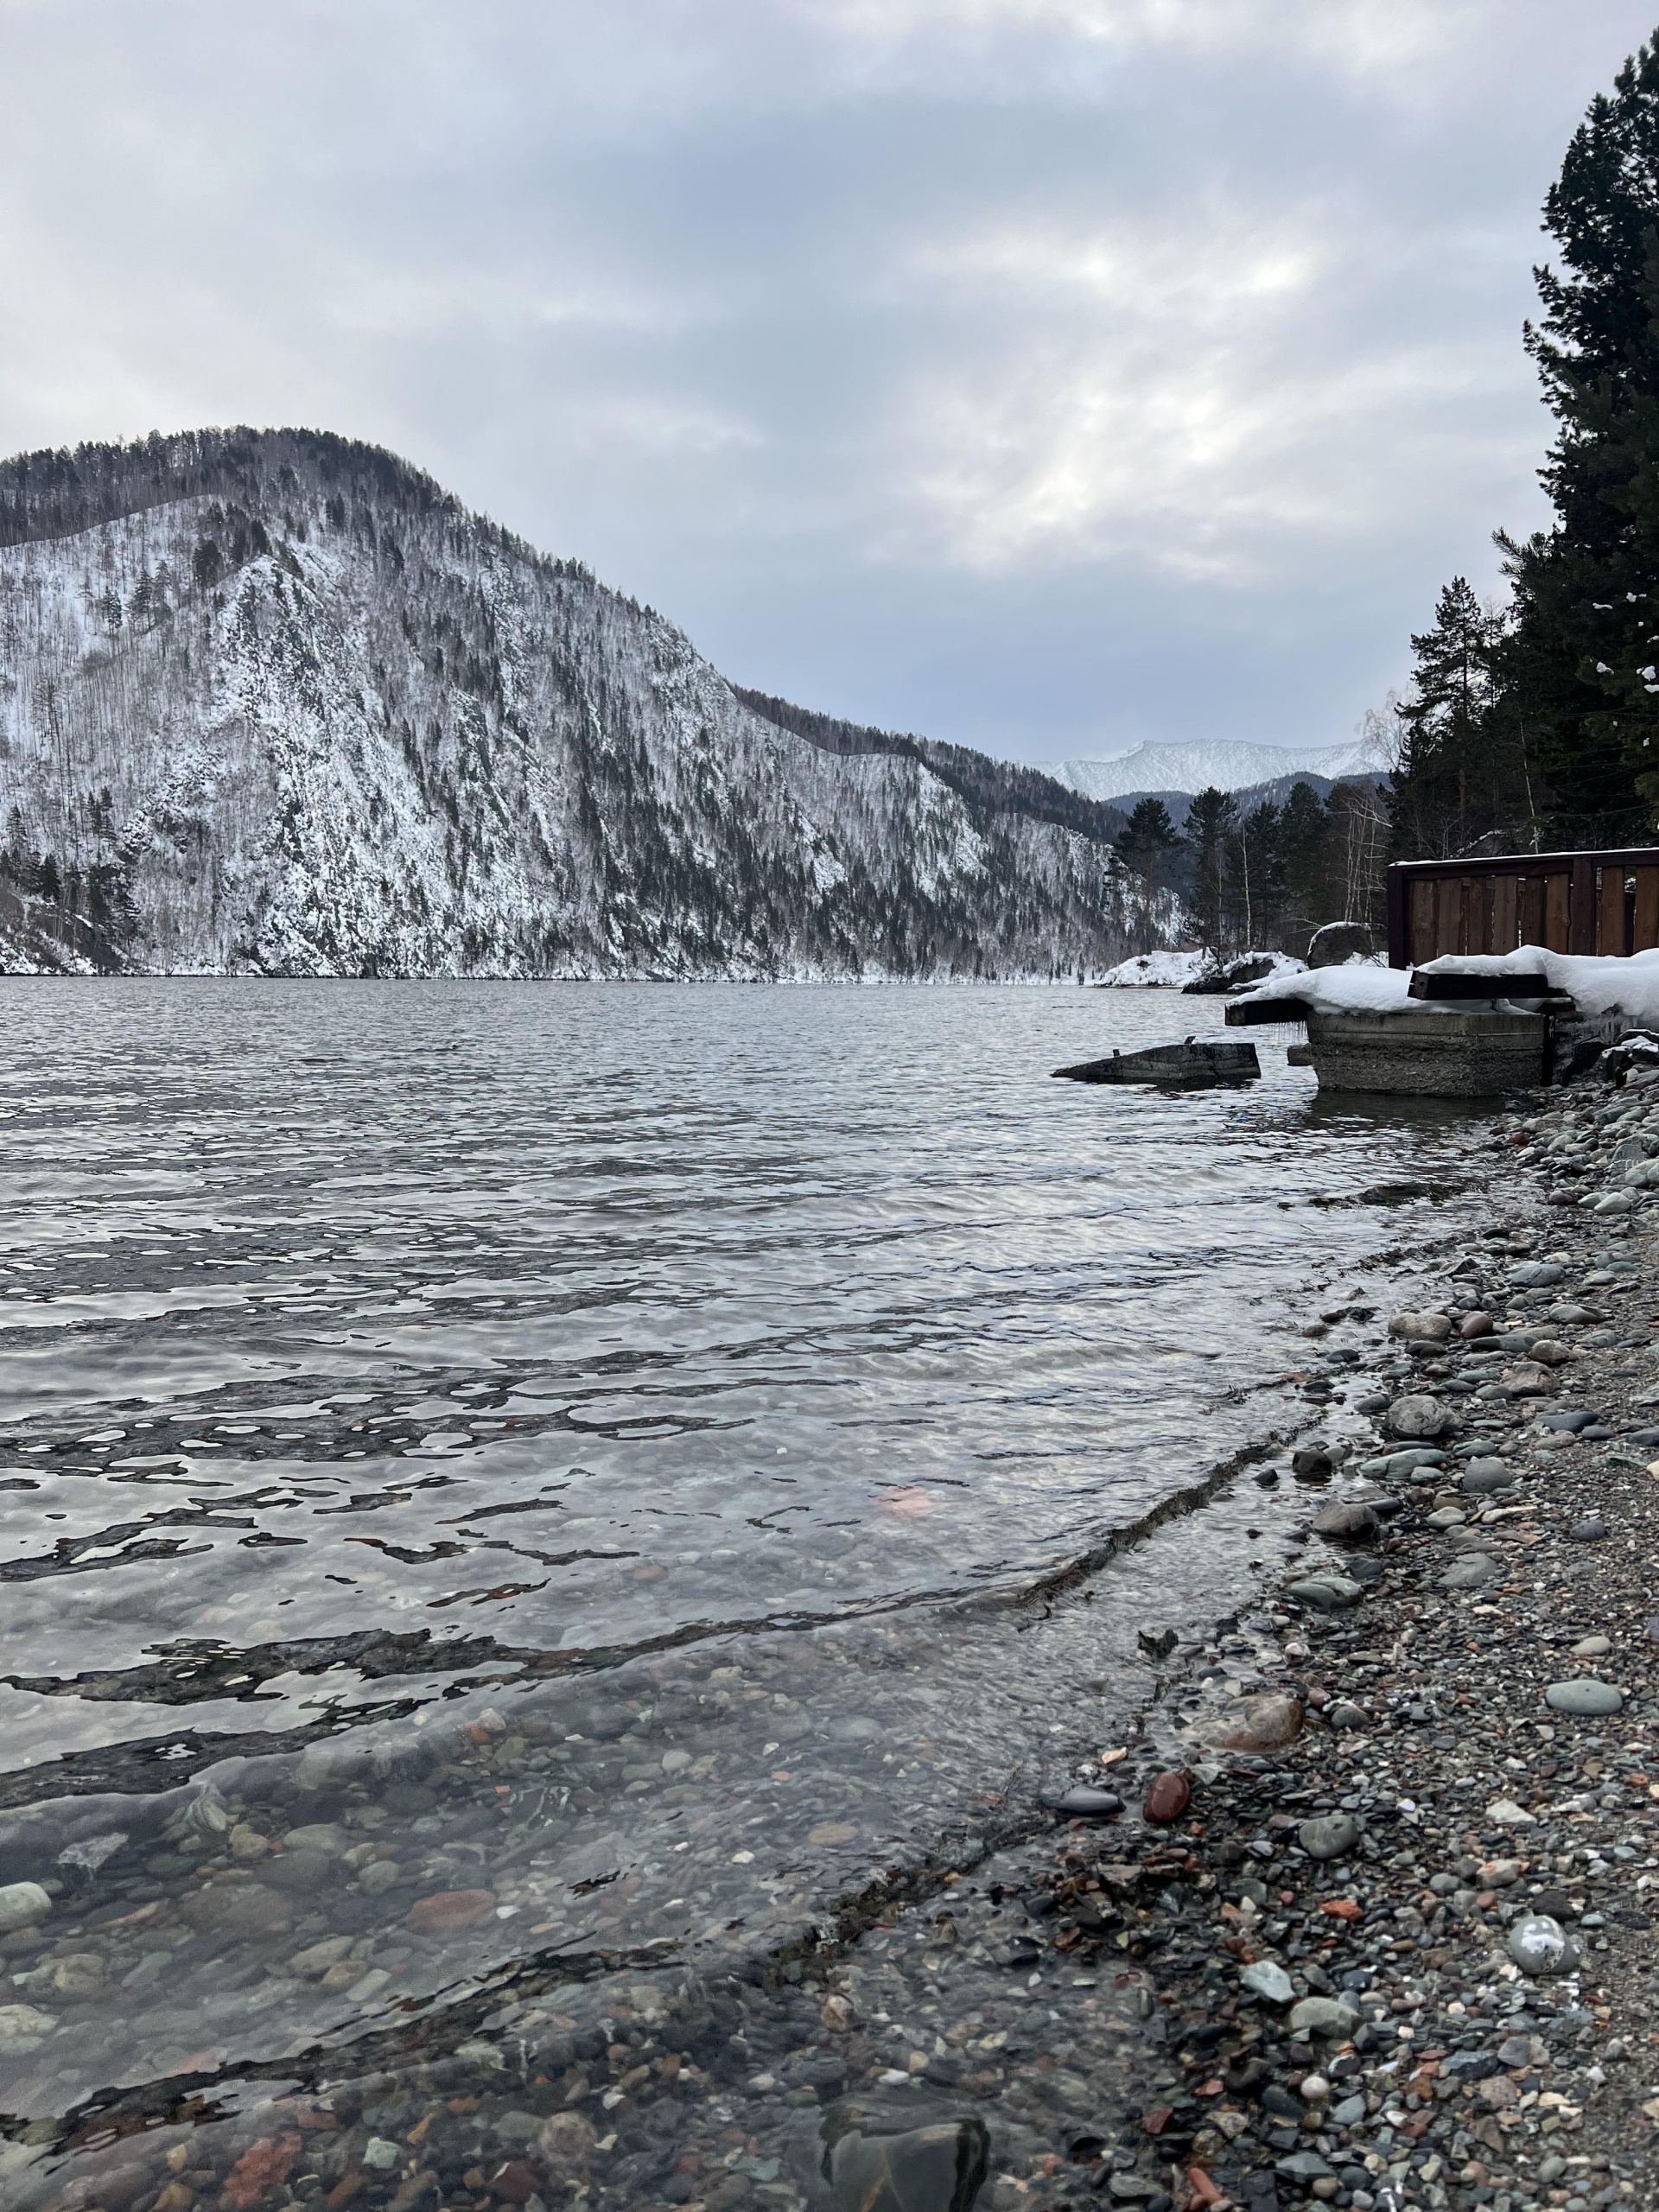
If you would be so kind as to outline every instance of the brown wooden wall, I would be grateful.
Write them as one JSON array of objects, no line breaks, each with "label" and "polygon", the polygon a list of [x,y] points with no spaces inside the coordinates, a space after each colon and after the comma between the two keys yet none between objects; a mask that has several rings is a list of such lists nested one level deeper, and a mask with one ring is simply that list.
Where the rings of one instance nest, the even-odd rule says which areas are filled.
[{"label": "brown wooden wall", "polygon": [[1389,963],[1395,967],[1414,966],[1447,954],[1501,954],[1530,944],[1563,952],[1623,957],[1659,946],[1659,848],[1631,851],[1545,855],[1474,861],[1395,864],[1388,873]]}]

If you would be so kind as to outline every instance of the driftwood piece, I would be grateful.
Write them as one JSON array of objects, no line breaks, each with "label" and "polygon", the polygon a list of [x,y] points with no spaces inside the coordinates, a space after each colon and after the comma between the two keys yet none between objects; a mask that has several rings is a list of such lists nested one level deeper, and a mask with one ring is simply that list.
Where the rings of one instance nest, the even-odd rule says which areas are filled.
[{"label": "driftwood piece", "polygon": [[1205,1042],[1189,1039],[1181,1043],[1125,1053],[1119,1051],[1106,1058],[1053,1071],[1053,1077],[1083,1082],[1128,1084],[1147,1084],[1178,1089],[1193,1089],[1256,1079],[1262,1074],[1255,1045],[1226,1040]]}]

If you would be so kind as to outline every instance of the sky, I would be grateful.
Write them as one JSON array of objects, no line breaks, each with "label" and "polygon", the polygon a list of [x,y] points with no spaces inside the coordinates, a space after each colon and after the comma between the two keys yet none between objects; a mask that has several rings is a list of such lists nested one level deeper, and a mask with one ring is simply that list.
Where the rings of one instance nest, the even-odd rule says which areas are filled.
[{"label": "sky", "polygon": [[671,616],[728,677],[826,711],[1039,762],[1212,737],[1313,746],[1339,741],[1408,674],[1409,639],[1453,573],[1498,588],[1491,532],[1547,519],[1535,476],[1550,430],[1522,343],[1543,197],[1585,105],[1659,19],[1652,0],[1,0],[0,452],[232,422],[324,427],[395,448],[474,506]]}]

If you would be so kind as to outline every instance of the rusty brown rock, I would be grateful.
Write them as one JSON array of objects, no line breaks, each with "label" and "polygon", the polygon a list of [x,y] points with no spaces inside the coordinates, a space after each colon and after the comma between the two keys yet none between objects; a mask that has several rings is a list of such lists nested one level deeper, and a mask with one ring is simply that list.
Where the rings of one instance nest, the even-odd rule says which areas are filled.
[{"label": "rusty brown rock", "polygon": [[414,1933],[439,1934],[461,1931],[477,1925],[494,1913],[495,1894],[486,1890],[439,1891],[416,1901],[406,1916],[406,1924]]},{"label": "rusty brown rock", "polygon": [[1143,1807],[1144,1816],[1150,1821],[1165,1824],[1178,1821],[1187,1809],[1191,1801],[1191,1787],[1185,1774],[1167,1770],[1155,1777],[1149,1789]]},{"label": "rusty brown rock", "polygon": [[226,2180],[219,2199],[221,2212],[250,2212],[269,2191],[285,2181],[302,2148],[302,2136],[297,2132],[257,2139],[234,2164]]}]

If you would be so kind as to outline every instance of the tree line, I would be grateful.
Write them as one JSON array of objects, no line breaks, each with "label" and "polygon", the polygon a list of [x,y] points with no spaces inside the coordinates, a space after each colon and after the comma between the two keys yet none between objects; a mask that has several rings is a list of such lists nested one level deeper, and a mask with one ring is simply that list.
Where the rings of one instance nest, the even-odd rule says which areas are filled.
[{"label": "tree line", "polygon": [[1402,860],[1649,842],[1659,812],[1659,43],[1642,47],[1588,109],[1543,204],[1544,227],[1559,249],[1558,264],[1535,271],[1542,313],[1523,334],[1558,427],[1540,476],[1555,512],[1549,526],[1522,539],[1497,533],[1505,592],[1485,604],[1461,575],[1442,589],[1431,626],[1414,638],[1408,693],[1394,709],[1393,855]]},{"label": "tree line", "polygon": [[1281,950],[1301,955],[1315,929],[1336,920],[1359,920],[1380,928],[1389,839],[1389,799],[1375,779],[1338,783],[1323,799],[1310,783],[1298,780],[1281,805],[1265,799],[1246,807],[1231,795],[1212,786],[1194,796],[1179,830],[1162,800],[1152,796],[1137,802],[1115,849],[1136,885],[1140,950],[1161,943],[1160,893],[1174,892],[1186,910],[1189,935],[1218,956],[1247,950]]}]

